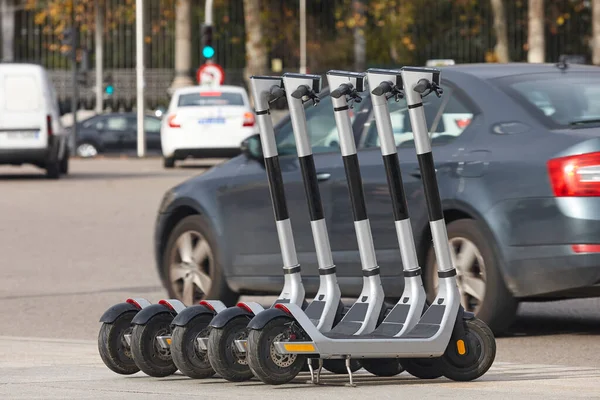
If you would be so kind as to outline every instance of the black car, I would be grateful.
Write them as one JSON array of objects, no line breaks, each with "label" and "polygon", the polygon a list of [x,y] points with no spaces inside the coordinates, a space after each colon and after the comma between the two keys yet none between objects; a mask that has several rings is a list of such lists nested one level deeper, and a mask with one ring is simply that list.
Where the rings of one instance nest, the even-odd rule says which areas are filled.
[{"label": "black car", "polygon": [[[94,157],[99,154],[106,153],[120,153],[137,150],[137,113],[109,113],[96,115],[78,123],[77,136],[75,147],[75,155],[85,158]],[[161,125],[161,119],[154,116],[146,115],[144,121],[146,140],[146,149],[150,151],[160,151],[161,147],[160,131]]]},{"label": "black car", "polygon": [[[600,295],[600,68],[589,66],[536,64],[485,64],[442,67],[442,97],[428,96],[423,101],[431,134],[439,187],[463,305],[499,332],[510,325],[520,301],[557,299]],[[243,142],[243,154],[167,191],[160,206],[155,227],[155,248],[158,273],[169,294],[191,304],[205,297],[233,303],[240,294],[278,294],[283,284],[282,262],[258,135]],[[330,96],[325,91],[318,106],[307,105],[306,112],[330,239],[343,295],[358,296],[362,286],[361,270],[348,191]],[[390,200],[370,99],[366,92],[362,101],[354,106],[353,124],[371,226],[386,295],[393,301],[401,295],[403,287],[402,267]],[[405,100],[389,103],[417,249],[429,298],[435,297],[437,277],[424,195]],[[276,125],[277,143],[295,241],[307,293],[315,295],[319,281],[309,215],[290,121],[288,117]]]}]

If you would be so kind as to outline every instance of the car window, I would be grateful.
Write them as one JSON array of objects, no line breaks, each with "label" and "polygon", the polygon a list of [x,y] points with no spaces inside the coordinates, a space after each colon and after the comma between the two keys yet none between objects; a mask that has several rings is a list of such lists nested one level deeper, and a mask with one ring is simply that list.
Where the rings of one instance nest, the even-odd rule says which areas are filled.
[{"label": "car window", "polygon": [[97,117],[92,117],[82,123],[83,128],[95,128],[99,130],[103,126],[102,119],[103,118]]},{"label": "car window", "polygon": [[[331,97],[328,95],[322,98],[317,106],[312,106],[312,102],[308,102],[305,108],[305,112],[307,120],[307,127],[313,153],[327,152],[339,150],[339,139],[336,125]],[[277,136],[278,153],[283,154],[296,154],[296,145],[292,127],[291,120],[287,120],[285,124],[278,129]],[[355,103],[353,108],[350,110],[352,122],[357,114],[365,102]]]},{"label": "car window", "polygon": [[226,92],[213,92],[203,92],[180,94],[177,105],[178,107],[197,106],[244,106],[244,98],[240,93]]},{"label": "car window", "polygon": [[112,117],[107,117],[105,120],[105,128],[106,130],[115,131],[126,131],[128,128],[128,121],[126,117],[124,116],[110,116]]},{"label": "car window", "polygon": [[[433,145],[445,144],[459,136],[470,123],[474,115],[474,110],[472,110],[453,93],[452,88],[442,85],[445,93],[439,98],[434,95],[427,96],[423,100],[425,115]],[[414,139],[407,106],[405,98],[397,102],[391,101],[389,106],[394,138],[397,146],[402,147],[414,147]],[[373,115],[371,115],[363,147],[367,148],[376,147],[380,145],[376,124]],[[444,108],[440,114],[440,107]]]},{"label": "car window", "polygon": [[[146,132],[149,132],[156,133],[160,132],[161,122],[160,120],[154,118],[146,117],[144,121],[145,127],[144,127]],[[136,125],[136,130],[137,128],[137,123]]]}]

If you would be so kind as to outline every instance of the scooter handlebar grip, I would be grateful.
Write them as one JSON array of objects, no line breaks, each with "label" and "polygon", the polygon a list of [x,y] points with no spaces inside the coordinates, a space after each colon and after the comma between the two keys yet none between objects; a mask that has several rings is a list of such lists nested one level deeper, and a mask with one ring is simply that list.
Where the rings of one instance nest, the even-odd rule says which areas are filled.
[{"label": "scooter handlebar grip", "polygon": [[392,85],[388,82],[381,82],[374,90],[373,88],[372,94],[377,95],[375,96],[380,96],[392,91]]},{"label": "scooter handlebar grip", "polygon": [[304,85],[303,85],[299,87],[292,93],[292,97],[296,99],[300,99],[310,93],[310,90],[308,86]]},{"label": "scooter handlebar grip", "polygon": [[414,87],[414,91],[420,94],[424,93],[430,86],[430,82],[426,79],[420,79]]},{"label": "scooter handlebar grip", "polygon": [[272,97],[277,99],[284,96],[285,94],[285,90],[282,88],[278,86],[274,85],[270,90],[270,94]]},{"label": "scooter handlebar grip", "polygon": [[331,92],[331,97],[336,98],[336,99],[348,94],[351,92],[351,88],[349,85],[343,84],[338,87],[338,88]]}]

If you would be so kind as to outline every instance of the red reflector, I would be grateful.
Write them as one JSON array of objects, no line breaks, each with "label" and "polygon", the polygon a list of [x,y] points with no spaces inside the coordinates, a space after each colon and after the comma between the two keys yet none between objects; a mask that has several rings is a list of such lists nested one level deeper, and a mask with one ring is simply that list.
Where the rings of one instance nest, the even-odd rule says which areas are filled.
[{"label": "red reflector", "polygon": [[203,300],[199,302],[199,304],[204,306],[208,308],[213,311],[215,311],[214,307],[209,303]]},{"label": "red reflector", "polygon": [[163,305],[169,308],[169,309],[174,310],[173,306],[167,301],[165,300],[161,300],[157,303]]},{"label": "red reflector", "polygon": [[289,309],[284,305],[280,303],[276,304],[275,303],[274,308],[280,309],[286,313],[291,315],[291,313]]},{"label": "red reflector", "polygon": [[172,128],[179,128],[182,126],[178,123],[174,122],[175,117],[176,119],[176,114],[171,114],[173,115],[169,115],[167,119],[168,123],[168,126]]},{"label": "red reflector", "polygon": [[471,120],[470,118],[465,118],[467,119],[456,119],[455,122],[458,128],[463,129],[465,128],[470,124]]},{"label": "red reflector", "polygon": [[219,97],[221,96],[221,92],[201,92],[200,95],[202,97]]},{"label": "red reflector", "polygon": [[138,309],[142,309],[141,305],[133,299],[129,298],[126,301],[127,303],[132,304],[138,308]]},{"label": "red reflector", "polygon": [[600,244],[577,244],[571,246],[573,251],[576,253],[600,253]]},{"label": "red reflector", "polygon": [[600,196],[600,152],[589,153],[552,159],[547,162],[548,172],[554,195],[558,197],[595,197]]},{"label": "red reflector", "polygon": [[236,306],[242,308],[250,313],[254,314],[254,313],[250,307],[244,303],[242,302],[238,303],[237,302]]},{"label": "red reflector", "polygon": [[47,133],[48,137],[52,136],[53,134],[52,123],[52,119],[51,115],[47,115],[46,121],[47,123]]},{"label": "red reflector", "polygon": [[245,127],[249,127],[254,126],[255,120],[254,114],[250,112],[245,112],[243,118],[243,126]]}]

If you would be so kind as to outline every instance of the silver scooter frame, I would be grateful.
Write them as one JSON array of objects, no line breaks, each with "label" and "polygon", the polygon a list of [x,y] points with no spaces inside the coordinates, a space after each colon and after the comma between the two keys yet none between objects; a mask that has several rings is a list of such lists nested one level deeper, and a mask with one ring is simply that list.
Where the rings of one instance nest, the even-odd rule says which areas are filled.
[{"label": "silver scooter frame", "polygon": [[447,347],[459,314],[460,297],[455,277],[457,272],[453,266],[441,204],[431,149],[431,144],[421,100],[421,95],[426,88],[422,83],[440,85],[440,73],[438,69],[405,67],[401,70],[415,142],[429,214],[430,225],[438,266],[439,288],[435,300],[412,329],[399,336],[387,336],[380,334],[347,335],[345,336],[324,334],[315,329],[300,308],[293,305],[277,307],[292,315],[311,340],[310,341],[274,342],[275,347],[281,354],[303,354],[321,358],[380,358],[419,358],[438,357],[443,355]]}]

